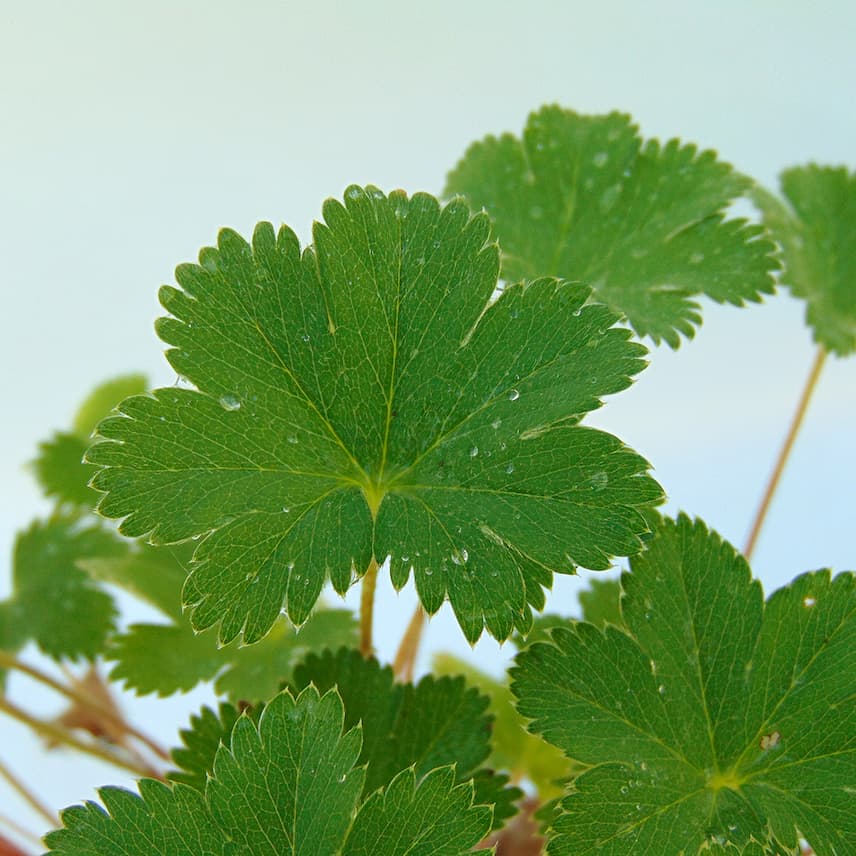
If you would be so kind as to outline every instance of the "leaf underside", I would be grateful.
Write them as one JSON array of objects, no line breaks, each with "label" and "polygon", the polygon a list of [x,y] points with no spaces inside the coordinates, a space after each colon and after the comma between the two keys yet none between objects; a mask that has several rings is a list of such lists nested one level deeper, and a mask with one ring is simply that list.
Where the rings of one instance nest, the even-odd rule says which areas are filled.
[{"label": "leaf underside", "polygon": [[451,856],[468,852],[490,828],[491,808],[472,804],[472,784],[455,784],[452,767],[433,769],[417,783],[412,769],[406,769],[361,804],[364,770],[356,766],[362,737],[358,726],[343,734],[343,706],[335,691],[322,696],[310,687],[295,700],[285,691],[267,705],[256,723],[245,715],[234,722],[229,741],[217,750],[212,773],[205,781],[204,792],[185,784],[166,785],[149,779],[139,782],[140,796],[119,788],[104,788],[98,791],[106,809],[92,802],[62,812],[64,827],[45,837],[51,854],[59,856],[127,856],[142,853],[164,856],[234,856],[266,856],[273,853],[289,856],[327,856],[369,854],[392,856],[443,854]]},{"label": "leaf underside", "polygon": [[503,252],[503,278],[512,281],[550,275],[592,284],[597,299],[624,315],[638,334],[678,348],[681,334],[690,338],[701,321],[700,306],[691,298],[703,294],[718,302],[740,306],[773,292],[774,245],[763,237],[763,230],[742,220],[725,218],[725,208],[750,188],[751,182],[707,151],[673,140],[663,145],[655,140],[643,141],[628,116],[617,113],[586,117],[551,105],[531,114],[520,140],[509,133],[473,144],[448,178],[447,195],[461,194],[476,208],[484,207],[492,218]]},{"label": "leaf underside", "polygon": [[782,279],[796,296],[804,298],[807,304],[806,317],[816,341],[832,352],[844,356],[856,352],[856,173],[850,173],[844,168],[823,167],[813,164],[786,170],[781,177],[781,189],[785,202],[763,191],[756,191],[754,198],[763,214],[765,223],[782,247],[785,265]]},{"label": "leaf underside", "polygon": [[625,631],[607,624],[604,630],[583,622],[553,631],[551,643],[537,643],[519,654],[512,687],[531,729],[592,768],[576,778],[551,831],[550,854],[628,854],[696,853],[714,841],[741,848],[753,839],[795,853],[800,835],[807,839],[818,856],[835,856],[856,851],[856,803],[852,786],[856,776],[856,589],[853,574],[807,573],[771,596],[766,602],[743,557],[715,534],[684,517],[666,523],[622,578]]},{"label": "leaf underside", "polygon": [[587,287],[548,279],[510,287],[494,301],[499,261],[485,215],[472,216],[460,201],[441,208],[433,197],[351,187],[343,204],[330,200],[314,230],[314,245],[302,252],[293,231],[260,223],[250,245],[232,231],[222,231],[217,249],[204,249],[198,265],[181,265],[175,274],[180,288],[163,287],[160,301],[171,315],[157,324],[170,364],[197,389],[163,389],[122,402],[119,414],[102,422],[87,461],[102,467],[92,484],[105,493],[98,508],[107,517],[122,518],[121,532],[166,544],[202,536],[183,594],[197,631],[218,624],[220,642],[262,639],[283,608],[295,625],[306,620],[327,579],[343,594],[375,558],[390,557],[392,582],[400,589],[413,573],[420,601],[431,614],[448,598],[468,639],[476,640],[485,628],[499,640],[527,627],[555,573],[573,573],[577,566],[605,569],[613,556],[633,554],[647,528],[645,515],[663,498],[661,488],[647,475],[647,463],[609,434],[577,424],[605,395],[625,389],[644,365],[645,349],[613,325],[617,317],[601,305],[587,305]]}]

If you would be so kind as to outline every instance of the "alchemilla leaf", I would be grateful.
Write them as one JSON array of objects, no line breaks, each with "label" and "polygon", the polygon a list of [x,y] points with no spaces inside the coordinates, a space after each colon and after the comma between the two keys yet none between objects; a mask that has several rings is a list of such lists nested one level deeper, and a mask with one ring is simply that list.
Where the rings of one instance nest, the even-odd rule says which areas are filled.
[{"label": "alchemilla leaf", "polygon": [[695,146],[642,140],[628,116],[620,114],[585,116],[550,105],[532,114],[520,139],[508,134],[474,143],[448,178],[447,194],[462,194],[474,207],[484,207],[493,220],[503,252],[503,276],[507,281],[549,275],[588,282],[595,288],[595,297],[624,315],[637,332],[677,348],[681,334],[690,338],[702,318],[694,296],[703,294],[716,301],[742,305],[773,291],[774,245],[762,237],[762,229],[738,219],[727,220],[724,211],[731,201],[745,193],[752,184],[709,151],[698,152]]},{"label": "alchemilla leaf", "polygon": [[644,365],[644,350],[602,305],[590,305],[587,286],[545,279],[509,287],[494,301],[500,259],[485,214],[473,216],[461,201],[442,208],[433,197],[350,187],[344,204],[331,200],[324,205],[325,222],[314,225],[314,245],[302,252],[293,231],[260,223],[250,245],[231,230],[221,232],[217,249],[203,249],[198,265],[181,265],[175,274],[180,288],[162,288],[161,300],[170,315],[157,325],[173,367],[197,389],[163,389],[122,402],[119,414],[102,422],[88,461],[103,467],[92,484],[104,493],[99,510],[122,521],[122,532],[164,544],[202,536],[184,592],[196,630],[219,624],[220,641],[262,639],[284,607],[294,624],[305,622],[327,579],[343,594],[371,563],[390,557],[392,581],[401,588],[413,573],[421,602],[431,614],[448,598],[468,639],[476,640],[484,628],[501,640],[528,624],[554,574],[609,567],[612,556],[633,554],[647,528],[645,515],[663,496],[647,472],[648,464],[609,434],[577,424],[605,395],[625,389]]},{"label": "alchemilla leaf", "polygon": [[585,622],[553,630],[551,643],[537,643],[519,654],[512,688],[532,729],[592,768],[576,778],[551,831],[550,854],[697,854],[712,842],[741,848],[754,839],[793,853],[803,835],[818,856],[842,856],[856,851],[856,609],[856,579],[853,574],[806,573],[765,601],[741,555],[701,524],[685,518],[666,522],[623,579],[622,609],[627,631],[608,624],[602,630]]},{"label": "alchemilla leaf", "polygon": [[763,212],[765,223],[782,246],[786,268],[782,278],[794,294],[807,301],[807,322],[812,327],[815,340],[831,351],[843,356],[856,351],[856,175],[843,168],[824,167],[813,164],[786,170],[781,177],[782,201],[763,191],[756,191],[755,200]]},{"label": "alchemilla leaf", "polygon": [[[361,805],[364,770],[356,766],[362,736],[358,727],[343,733],[343,707],[335,691],[321,697],[310,687],[295,700],[285,691],[267,704],[257,723],[245,715],[235,722],[229,741],[217,750],[212,775],[205,780],[204,792],[185,784],[166,785],[146,779],[140,783],[140,796],[119,788],[104,788],[99,792],[105,808],[93,803],[67,809],[62,816],[64,827],[45,837],[51,853],[60,856],[126,856],[132,852],[160,856],[231,856],[236,853],[245,856],[333,856],[371,852],[380,856],[404,856],[408,854],[461,854],[469,851],[490,828],[491,808],[472,805],[472,785],[455,785],[452,768],[434,769],[418,783],[409,769]],[[365,849],[371,837],[375,847]]]}]

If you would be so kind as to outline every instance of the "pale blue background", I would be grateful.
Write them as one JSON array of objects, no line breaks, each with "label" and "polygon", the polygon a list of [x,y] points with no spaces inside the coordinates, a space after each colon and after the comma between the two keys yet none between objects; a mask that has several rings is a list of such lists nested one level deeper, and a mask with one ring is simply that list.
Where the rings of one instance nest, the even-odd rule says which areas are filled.
[{"label": "pale blue background", "polygon": [[[489,132],[520,131],[528,111],[550,100],[589,113],[619,108],[632,113],[646,134],[698,141],[769,185],[783,167],[811,159],[855,167],[856,3],[761,0],[694,2],[362,2],[0,2],[0,282],[3,290],[2,381],[3,406],[0,547],[8,556],[15,530],[46,509],[24,467],[39,438],[68,423],[78,403],[96,382],[121,372],[145,370],[158,386],[175,382],[151,328],[158,311],[155,289],[226,224],[248,233],[259,218],[290,223],[305,237],[323,199],[353,182],[436,192],[469,142]],[[611,401],[593,421],[609,428],[650,458],[674,508],[696,513],[740,545],[814,352],[798,304],[783,295],[746,311],[706,307],[705,328],[676,354],[660,349],[634,388]],[[856,392],[856,361],[830,360],[755,558],[755,568],[769,590],[809,567],[853,567]],[[0,758],[37,786],[46,801],[58,807],[92,796],[94,785],[129,781],[121,773],[75,756],[45,755],[26,730],[0,719]],[[126,700],[135,717],[168,742],[208,692],[166,702]],[[452,649],[497,673],[508,652],[487,641],[471,652],[445,609],[430,625],[427,650]],[[385,587],[379,596],[377,633],[381,657],[390,658],[412,610],[412,591],[397,597]],[[23,680],[12,679],[11,693],[49,716],[59,705]],[[43,824],[0,782],[0,810],[42,832]],[[558,580],[551,609],[574,610],[574,580]],[[0,573],[0,596],[9,586]]]}]

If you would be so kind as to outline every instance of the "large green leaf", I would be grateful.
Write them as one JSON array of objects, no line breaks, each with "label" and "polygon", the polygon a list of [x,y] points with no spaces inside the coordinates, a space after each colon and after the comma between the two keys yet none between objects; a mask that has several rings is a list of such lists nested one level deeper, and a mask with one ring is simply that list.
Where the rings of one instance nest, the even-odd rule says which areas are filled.
[{"label": "large green leaf", "polygon": [[531,727],[573,757],[594,766],[576,779],[553,826],[550,854],[695,853],[711,840],[743,846],[752,838],[762,842],[771,837],[790,853],[804,835],[818,856],[836,856],[856,852],[856,620],[856,577],[845,573],[833,579],[824,571],[805,574],[764,602],[761,589],[741,555],[702,525],[683,517],[666,523],[622,579],[625,594],[621,604],[628,632],[607,624],[602,630],[588,623],[553,630],[552,643],[537,643],[519,655],[512,688]]},{"label": "large green leaf", "polygon": [[741,220],[725,220],[724,209],[751,184],[710,152],[673,140],[662,146],[656,139],[643,142],[628,115],[583,116],[551,105],[532,114],[520,140],[509,134],[475,143],[448,177],[447,194],[463,194],[476,208],[484,206],[494,222],[503,253],[503,277],[509,281],[551,275],[593,284],[596,298],[624,315],[639,334],[678,347],[681,334],[691,338],[701,318],[698,304],[690,298],[701,293],[716,301],[742,305],[773,291],[774,245],[761,237],[762,230]]},{"label": "large green leaf", "polygon": [[781,177],[781,187],[786,203],[759,189],[754,197],[763,213],[765,223],[782,246],[785,262],[785,271],[782,278],[794,294],[807,301],[807,320],[813,331],[815,340],[838,355],[847,355],[856,350],[856,174],[842,168],[823,167],[811,164],[786,170]]},{"label": "large green leaf", "polygon": [[33,639],[44,652],[55,659],[93,658],[102,650],[108,633],[112,630],[116,612],[111,598],[79,567],[79,563],[88,559],[122,557],[129,546],[111,532],[98,526],[85,524],[76,516],[56,516],[47,521],[37,521],[17,536],[13,558],[13,590],[10,600],[3,605],[5,620],[9,625],[5,635],[11,634],[17,646],[25,639]]},{"label": "large green leaf", "polygon": [[228,744],[218,748],[212,776],[206,782],[204,793],[185,784],[166,785],[146,779],[140,783],[140,796],[118,788],[103,788],[99,793],[107,811],[94,803],[68,809],[61,815],[65,827],[45,837],[51,854],[62,856],[126,856],[143,853],[155,856],[270,856],[332,856],[370,852],[379,856],[404,856],[408,854],[461,854],[469,851],[490,828],[491,810],[486,806],[472,806],[472,785],[455,785],[454,772],[448,767],[431,771],[416,785],[412,770],[406,770],[360,807],[364,771],[355,765],[360,752],[359,726],[343,734],[343,707],[335,691],[321,697],[310,687],[296,701],[285,691],[266,707],[257,724],[245,716],[236,721]]},{"label": "large green leaf", "polygon": [[260,223],[250,245],[229,229],[221,233],[217,249],[202,250],[199,265],[181,265],[175,275],[181,288],[163,287],[160,299],[171,316],[157,324],[171,363],[197,390],[171,388],[123,401],[119,414],[104,421],[87,460],[104,468],[92,483],[106,493],[98,507],[105,516],[123,518],[122,532],[166,544],[204,535],[184,591],[197,630],[216,625],[223,643],[241,634],[248,643],[264,637],[283,607],[296,625],[305,621],[327,579],[343,594],[375,558],[391,557],[391,580],[401,588],[413,573],[422,604],[433,614],[448,596],[467,638],[475,641],[485,627],[500,640],[530,623],[532,606],[540,609],[553,574],[608,567],[612,556],[636,552],[648,527],[644,515],[663,498],[644,461],[612,436],[577,424],[605,395],[625,388],[644,365],[644,350],[603,306],[587,305],[588,287],[546,279],[507,288],[494,302],[499,260],[485,215],[472,216],[460,201],[441,208],[433,197],[350,187],[344,204],[331,200],[324,205],[325,223],[314,226],[314,246],[302,252],[293,231]]}]

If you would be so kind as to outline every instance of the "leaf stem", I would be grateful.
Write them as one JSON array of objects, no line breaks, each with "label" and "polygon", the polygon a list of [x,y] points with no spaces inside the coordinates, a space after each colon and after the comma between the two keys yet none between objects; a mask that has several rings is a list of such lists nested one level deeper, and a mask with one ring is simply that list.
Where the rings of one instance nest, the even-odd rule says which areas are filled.
[{"label": "leaf stem", "polygon": [[[37,835],[19,824],[15,821],[4,814],[0,813],[0,824],[6,825],[10,830],[21,837],[33,842],[41,850],[45,849],[43,843]],[[0,837],[0,852],[9,856],[27,856],[27,854],[15,844],[1,834]]]},{"label": "leaf stem", "polygon": [[59,826],[58,817],[42,802],[38,798],[27,786],[24,782],[20,779],[0,760],[0,776],[39,814],[53,827]]},{"label": "leaf stem", "polygon": [[131,724],[120,714],[106,707],[92,694],[61,683],[46,673],[20,660],[13,655],[0,651],[0,668],[18,671],[51,688],[105,720],[109,721],[123,732],[137,739],[163,760],[170,760],[170,754],[154,740]]},{"label": "leaf stem", "polygon": [[42,720],[28,713],[7,699],[0,696],[0,711],[26,725],[36,733],[50,740],[64,744],[142,777],[162,778],[161,774],[152,767],[129,760],[94,743],[90,743],[79,739],[66,729],[48,721]]},{"label": "leaf stem", "polygon": [[360,652],[366,659],[373,655],[373,644],[372,637],[374,602],[378,568],[377,562],[373,555],[362,581],[360,612]]},{"label": "leaf stem", "polygon": [[785,439],[750,530],[743,553],[748,561],[751,557],[777,487],[797,436],[826,359],[827,351],[821,346],[818,350]]},{"label": "leaf stem", "polygon": [[397,679],[404,682],[412,682],[416,660],[425,624],[425,612],[420,602],[416,608],[402,639],[393,663],[393,671]]}]

